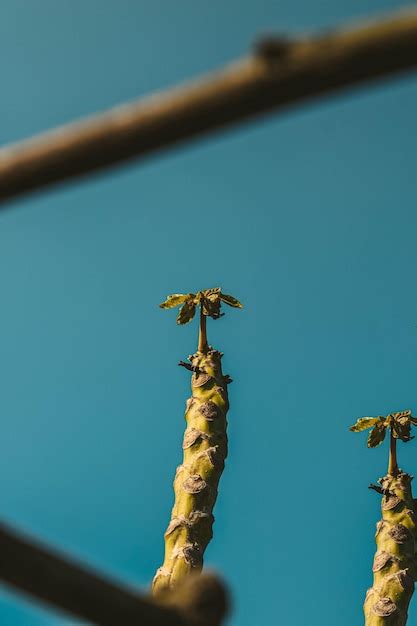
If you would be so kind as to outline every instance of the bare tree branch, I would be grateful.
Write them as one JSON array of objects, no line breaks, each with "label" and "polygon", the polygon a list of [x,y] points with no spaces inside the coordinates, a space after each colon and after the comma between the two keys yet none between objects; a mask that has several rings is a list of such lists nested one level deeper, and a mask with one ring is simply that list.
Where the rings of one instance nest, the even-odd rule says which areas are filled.
[{"label": "bare tree branch", "polygon": [[187,589],[181,590],[178,598],[168,598],[169,605],[165,606],[125,588],[107,579],[53,551],[23,537],[8,528],[4,524],[0,524],[0,581],[17,590],[90,623],[103,626],[219,626],[227,609],[227,602],[225,592],[219,581],[212,575],[202,576],[189,582]]},{"label": "bare tree branch", "polygon": [[0,202],[63,180],[85,175],[130,159],[142,157],[184,141],[236,123],[270,110],[278,110],[300,102],[361,83],[416,68],[417,64],[417,12],[398,12],[386,19],[344,30],[338,30],[315,37],[308,37],[291,40],[269,38],[259,43],[253,55],[199,80],[105,112],[0,150]]}]

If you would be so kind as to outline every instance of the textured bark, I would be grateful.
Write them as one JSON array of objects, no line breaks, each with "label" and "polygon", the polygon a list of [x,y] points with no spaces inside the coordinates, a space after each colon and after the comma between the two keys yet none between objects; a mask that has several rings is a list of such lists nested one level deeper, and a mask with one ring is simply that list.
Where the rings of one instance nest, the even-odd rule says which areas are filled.
[{"label": "textured bark", "polygon": [[198,352],[189,357],[194,371],[191,382],[192,396],[187,402],[185,416],[187,424],[183,442],[183,463],[177,469],[174,483],[175,501],[169,525],[165,534],[165,558],[162,567],[158,569],[153,582],[153,592],[157,594],[175,586],[192,572],[201,570],[205,548],[212,537],[213,509],[217,496],[217,488],[227,454],[226,414],[229,406],[228,402],[227,385],[230,379],[222,374],[221,361],[222,353],[210,348],[207,353]]},{"label": "textured bark", "polygon": [[376,536],[377,551],[374,560],[373,568],[374,576],[373,587],[368,590],[364,604],[365,622],[366,626],[405,626],[407,621],[408,606],[414,590],[414,582],[416,578],[416,542],[417,538],[416,517],[411,489],[412,476],[401,472],[397,475],[387,475],[379,480],[384,494],[382,501],[382,520],[377,523]]}]

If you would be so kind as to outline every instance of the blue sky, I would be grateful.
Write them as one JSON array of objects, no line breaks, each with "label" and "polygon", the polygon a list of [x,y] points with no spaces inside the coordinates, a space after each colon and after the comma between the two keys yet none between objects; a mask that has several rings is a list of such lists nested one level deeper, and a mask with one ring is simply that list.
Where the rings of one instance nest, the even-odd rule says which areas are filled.
[{"label": "blue sky", "polygon": [[[387,448],[367,451],[364,436],[349,434],[348,427],[358,417],[417,407],[416,369],[417,351],[415,116],[417,105],[417,78],[408,76],[296,109],[171,152],[161,157],[21,201],[0,215],[1,440],[0,476],[1,518],[125,581],[146,588],[163,556],[163,535],[172,505],[172,477],[181,457],[184,402],[189,393],[187,373],[175,364],[196,348],[196,325],[177,328],[174,314],[156,307],[166,294],[220,285],[245,303],[244,311],[228,310],[224,318],[209,325],[210,342],[225,352],[225,370],[233,376],[229,424],[230,452],[219,493],[213,541],[207,552],[207,565],[221,572],[232,588],[235,606],[231,626],[278,623],[290,626],[349,626],[361,623],[364,592],[370,585],[375,523],[379,517],[379,497],[366,487],[386,471]],[[3,1],[0,8],[2,97],[0,103],[1,143],[7,143],[148,92],[170,86],[244,54],[259,31],[295,32],[334,25],[402,6],[397,2],[341,1],[196,1],[71,0]],[[0,596],[0,622],[6,626],[65,626],[76,623],[3,591]],[[400,447],[400,464],[411,473],[417,473],[416,443]],[[417,619],[415,606],[409,620]]]}]

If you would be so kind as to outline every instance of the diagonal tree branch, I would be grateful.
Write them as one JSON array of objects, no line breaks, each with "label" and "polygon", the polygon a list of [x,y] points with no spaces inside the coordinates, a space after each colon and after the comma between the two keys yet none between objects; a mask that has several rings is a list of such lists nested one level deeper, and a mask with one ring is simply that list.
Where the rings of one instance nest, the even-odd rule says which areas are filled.
[{"label": "diagonal tree branch", "polygon": [[168,599],[172,606],[164,606],[133,591],[119,586],[115,583],[39,544],[22,537],[4,525],[0,523],[0,581],[17,590],[90,623],[103,626],[219,626],[227,609],[225,590],[213,575],[203,576],[189,582],[187,588],[181,589],[178,597]]},{"label": "diagonal tree branch", "polygon": [[81,176],[135,158],[142,157],[157,151],[274,109],[278,110],[321,95],[417,67],[417,11],[398,13],[374,23],[361,24],[354,28],[291,40],[269,38],[258,45],[253,55],[199,80],[105,112],[0,150],[0,202],[63,180]]}]

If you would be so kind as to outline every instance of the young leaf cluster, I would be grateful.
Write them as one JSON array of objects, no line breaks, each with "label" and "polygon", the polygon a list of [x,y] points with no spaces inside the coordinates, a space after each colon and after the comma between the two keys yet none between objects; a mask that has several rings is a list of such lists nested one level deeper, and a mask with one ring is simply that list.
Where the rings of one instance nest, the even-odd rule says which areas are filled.
[{"label": "young leaf cluster", "polygon": [[417,419],[411,415],[411,410],[406,410],[400,412],[392,413],[386,416],[368,417],[359,418],[354,425],[350,426],[350,430],[354,432],[360,432],[371,428],[366,445],[370,448],[378,447],[384,441],[387,429],[391,429],[392,434],[395,439],[400,439],[404,442],[407,442],[414,438],[411,434],[411,425],[417,425]]},{"label": "young leaf cluster", "polygon": [[158,306],[164,309],[168,309],[181,306],[177,318],[177,324],[183,325],[191,321],[195,314],[197,306],[201,306],[203,315],[216,319],[224,315],[221,311],[221,304],[224,303],[235,308],[242,308],[243,305],[233,296],[222,293],[219,287],[197,292],[196,294],[191,293],[185,294],[170,294],[165,301]]}]

